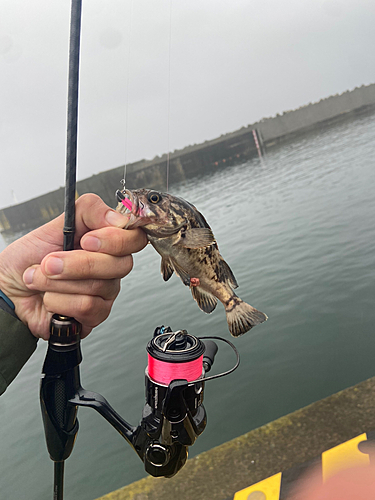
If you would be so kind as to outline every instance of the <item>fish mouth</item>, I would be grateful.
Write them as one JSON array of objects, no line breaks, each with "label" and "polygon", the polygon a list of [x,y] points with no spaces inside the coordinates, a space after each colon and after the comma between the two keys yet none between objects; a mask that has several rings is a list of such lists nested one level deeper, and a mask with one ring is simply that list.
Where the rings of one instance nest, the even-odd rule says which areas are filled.
[{"label": "fish mouth", "polygon": [[124,189],[125,190],[119,191],[121,190],[117,190],[115,194],[118,201],[122,206],[120,211],[124,214],[133,212],[134,202],[134,196],[132,192]]},{"label": "fish mouth", "polygon": [[124,215],[128,216],[128,221],[125,227],[126,230],[130,226],[132,226],[137,218],[138,206],[138,200],[136,196],[130,190],[124,189],[122,190],[117,190],[116,195],[118,202],[121,204],[121,208],[117,210]]},{"label": "fish mouth", "polygon": [[125,195],[125,199],[127,203],[122,202],[125,208],[124,214],[130,213],[134,215],[137,215],[138,211],[138,197],[131,191],[127,189],[126,189],[121,192]]},{"label": "fish mouth", "polygon": [[124,229],[131,229],[143,226],[151,222],[155,218],[155,214],[151,211],[148,206],[141,201],[137,195],[137,194],[127,189],[117,192],[117,196],[118,200],[123,206],[120,212],[130,217]]},{"label": "fish mouth", "polygon": [[128,213],[130,213],[137,217],[146,218],[154,217],[155,215],[148,207],[147,205],[143,203],[135,193],[131,191],[126,189],[125,192],[126,197],[129,199],[129,205],[131,206],[131,210],[127,209]]}]

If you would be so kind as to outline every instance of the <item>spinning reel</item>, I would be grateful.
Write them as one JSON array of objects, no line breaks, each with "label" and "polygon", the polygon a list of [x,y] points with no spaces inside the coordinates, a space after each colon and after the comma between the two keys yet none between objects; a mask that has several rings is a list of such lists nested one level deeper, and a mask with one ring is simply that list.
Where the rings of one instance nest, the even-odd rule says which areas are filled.
[{"label": "spinning reel", "polygon": [[[146,400],[140,423],[134,426],[125,421],[100,394],[83,389],[80,380],[79,364],[82,360],[80,345],[80,325],[76,320],[54,314],[52,319],[50,340],[42,372],[40,397],[47,447],[51,458],[55,463],[55,489],[58,482],[62,491],[62,477],[63,463],[71,455],[78,429],[77,411],[79,406],[91,407],[103,416],[125,439],[133,448],[143,462],[147,472],[153,476],[171,477],[179,471],[186,461],[189,447],[205,429],[207,420],[203,400],[205,382],[229,374],[239,366],[239,355],[232,343],[219,337],[196,337],[183,330],[173,331],[168,327],[156,328],[153,337],[147,344],[148,364],[145,374]],[[205,376],[211,368],[218,349],[216,343],[209,339],[221,340],[228,344],[234,351],[237,357],[235,365],[230,370],[210,377]]]}]

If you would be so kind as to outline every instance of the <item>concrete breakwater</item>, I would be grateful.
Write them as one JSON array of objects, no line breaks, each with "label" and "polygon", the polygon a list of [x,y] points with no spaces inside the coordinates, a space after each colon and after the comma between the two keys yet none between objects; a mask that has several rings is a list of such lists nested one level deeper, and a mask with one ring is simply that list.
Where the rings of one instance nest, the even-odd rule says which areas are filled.
[{"label": "concrete breakwater", "polygon": [[[258,147],[263,151],[293,136],[319,127],[350,118],[354,114],[375,110],[375,83],[332,96],[271,118],[266,118],[235,131],[206,142],[175,151],[169,155],[169,185],[173,184],[198,175],[206,175],[220,168],[224,168],[243,161],[258,154]],[[7,235],[35,228],[62,213],[64,209],[64,188],[54,191],[22,203],[0,210],[0,231]],[[147,187],[164,191],[167,165],[167,154],[152,160],[142,160],[127,166],[127,188]],[[105,171],[76,183],[78,195],[90,192],[98,194],[110,207],[115,205],[114,191],[121,186],[119,182],[123,175],[123,166]]]},{"label": "concrete breakwater", "polygon": [[[190,459],[177,475],[169,479],[161,478],[147,477],[97,499],[98,500],[162,500],[166,499],[193,500],[292,500],[297,498],[293,494],[293,490],[308,473],[314,472],[326,478],[340,471],[353,467],[364,467],[372,464],[374,445],[375,413],[375,379],[372,378],[287,415]],[[359,482],[354,486],[359,487]]]}]

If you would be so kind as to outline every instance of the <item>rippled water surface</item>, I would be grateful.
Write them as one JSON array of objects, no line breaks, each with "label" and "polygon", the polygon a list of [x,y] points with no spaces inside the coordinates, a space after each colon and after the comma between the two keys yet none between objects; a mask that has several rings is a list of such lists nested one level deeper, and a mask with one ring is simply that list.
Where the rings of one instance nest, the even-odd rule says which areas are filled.
[{"label": "rippled water surface", "polygon": [[[191,457],[285,414],[374,375],[375,338],[374,334],[375,312],[375,118],[373,114],[310,134],[269,151],[262,162],[256,159],[177,186],[172,191],[195,204],[207,218],[217,238],[221,252],[231,267],[239,283],[238,295],[267,314],[270,320],[235,341],[241,355],[241,366],[232,376],[206,383],[205,404],[208,416],[207,428],[190,451]],[[229,338],[224,311],[220,304],[212,315],[206,315],[197,308],[188,291],[175,276],[166,284],[159,275],[160,257],[149,247],[135,257],[135,270],[123,281],[122,290],[109,319],[83,342],[82,380],[84,387],[103,394],[123,417],[135,424],[139,421],[144,400],[145,347],[156,325],[165,324],[184,329],[195,335],[220,335]],[[36,353],[0,401],[0,498],[10,500],[24,498],[39,500],[51,498],[52,468],[45,446],[38,397],[39,376],[47,344],[40,342]],[[74,451],[66,465],[66,500],[90,500],[145,476],[142,463],[121,437],[98,415],[90,409],[79,409],[80,429]],[[233,354],[220,345],[214,369],[218,371],[232,366]]]}]

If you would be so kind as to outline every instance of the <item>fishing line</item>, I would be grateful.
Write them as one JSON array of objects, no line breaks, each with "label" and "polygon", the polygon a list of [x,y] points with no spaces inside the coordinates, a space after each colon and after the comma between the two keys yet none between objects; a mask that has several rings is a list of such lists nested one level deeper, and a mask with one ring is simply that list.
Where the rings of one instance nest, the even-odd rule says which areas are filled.
[{"label": "fishing line", "polygon": [[[168,59],[167,82],[167,150],[166,173],[166,192],[169,192],[169,178],[170,156],[170,112],[171,78],[171,51],[172,29],[172,0],[169,0],[169,26],[168,49]],[[129,89],[131,62],[130,58],[131,52],[132,25],[133,17],[133,0],[131,0],[128,42],[128,66],[126,98],[125,140],[125,155],[123,179],[120,181],[123,186],[123,192],[125,189],[126,182],[127,164],[128,136],[129,114]]]},{"label": "fishing line", "polygon": [[197,359],[183,363],[164,362],[156,359],[149,354],[148,355],[148,373],[151,378],[157,382],[162,384],[167,385],[174,379],[184,379],[191,382],[201,377],[203,369],[203,354]]},{"label": "fishing line", "polygon": [[171,52],[172,30],[172,0],[169,0],[169,29],[168,52],[168,87],[167,110],[167,154],[166,177],[166,192],[170,191],[169,190],[169,177],[170,155],[170,111],[171,89]]},{"label": "fishing line", "polygon": [[126,180],[127,164],[128,137],[129,112],[129,96],[130,74],[130,70],[131,66],[130,62],[131,50],[132,28],[133,12],[133,0],[131,0],[130,7],[129,23],[128,32],[128,49],[127,62],[128,70],[127,74],[126,95],[125,114],[126,112],[125,127],[125,147],[124,170],[124,175],[121,181],[123,185],[123,189],[125,189]]}]

